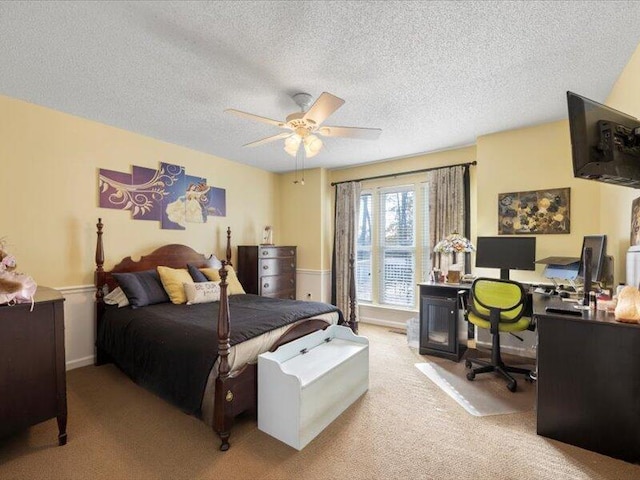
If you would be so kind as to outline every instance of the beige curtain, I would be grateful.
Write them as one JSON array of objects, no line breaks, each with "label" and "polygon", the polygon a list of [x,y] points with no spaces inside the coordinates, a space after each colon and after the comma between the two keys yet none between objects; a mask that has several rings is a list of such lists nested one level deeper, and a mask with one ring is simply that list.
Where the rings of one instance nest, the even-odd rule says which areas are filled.
[{"label": "beige curtain", "polygon": [[[464,175],[466,167],[462,166],[448,167],[427,172],[427,180],[429,196],[429,233],[431,249],[431,264],[434,268],[439,266],[442,271],[447,271],[453,260],[450,255],[433,253],[433,248],[438,242],[453,232],[464,234],[465,220]],[[457,264],[464,264],[466,255],[462,254],[457,257]]]},{"label": "beige curtain", "polygon": [[[333,277],[333,302],[343,313],[346,321],[350,319],[349,298],[350,277],[349,260],[352,254],[356,259],[356,235],[360,201],[361,184],[357,182],[348,182],[336,185],[335,221],[334,234],[334,252],[332,277]],[[355,314],[356,322],[358,310],[356,303]]]}]

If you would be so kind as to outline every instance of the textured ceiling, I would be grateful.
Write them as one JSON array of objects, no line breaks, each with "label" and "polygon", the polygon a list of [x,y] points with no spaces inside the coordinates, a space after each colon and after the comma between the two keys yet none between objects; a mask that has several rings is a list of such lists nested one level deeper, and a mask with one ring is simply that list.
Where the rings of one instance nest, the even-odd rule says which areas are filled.
[{"label": "textured ceiling", "polygon": [[566,89],[603,102],[640,41],[640,2],[352,2],[257,2],[231,2],[0,2],[0,93],[275,172],[293,170],[294,160],[283,151],[281,141],[253,148],[242,148],[243,144],[281,132],[275,127],[224,114],[224,108],[233,108],[280,120],[299,109],[289,96],[300,91],[317,96],[325,90],[347,101],[325,124],[382,128],[379,141],[327,138],[322,153],[306,161],[306,167],[341,167],[472,144],[479,135],[566,118]]}]

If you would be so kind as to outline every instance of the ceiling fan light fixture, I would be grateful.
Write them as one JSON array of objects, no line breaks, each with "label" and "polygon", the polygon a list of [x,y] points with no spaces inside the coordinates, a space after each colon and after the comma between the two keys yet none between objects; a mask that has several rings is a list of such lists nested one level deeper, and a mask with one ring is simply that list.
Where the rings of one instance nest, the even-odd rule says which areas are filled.
[{"label": "ceiling fan light fixture", "polygon": [[314,135],[309,135],[303,139],[303,142],[307,158],[310,158],[318,154],[322,147],[323,143],[321,139]]},{"label": "ceiling fan light fixture", "polygon": [[294,134],[285,139],[284,148],[285,152],[291,156],[295,157],[299,148],[301,142],[301,138],[297,135]]}]

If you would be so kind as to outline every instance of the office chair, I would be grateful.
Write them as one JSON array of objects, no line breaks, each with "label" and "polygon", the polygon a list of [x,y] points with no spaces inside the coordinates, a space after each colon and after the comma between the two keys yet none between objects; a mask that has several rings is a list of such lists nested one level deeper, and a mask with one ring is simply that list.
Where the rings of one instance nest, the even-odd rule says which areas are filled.
[{"label": "office chair", "polygon": [[531,322],[530,318],[523,317],[527,296],[523,287],[515,281],[486,278],[478,278],[472,284],[467,312],[467,320],[477,326],[490,330],[492,337],[491,361],[473,358],[467,359],[465,363],[467,368],[472,368],[473,364],[481,365],[467,372],[467,379],[472,382],[477,374],[489,372],[497,372],[508,380],[507,388],[512,392],[516,392],[517,384],[515,379],[510,373],[524,374],[529,378],[531,371],[527,369],[508,366],[503,363],[500,351],[500,332],[514,332],[526,330]]}]

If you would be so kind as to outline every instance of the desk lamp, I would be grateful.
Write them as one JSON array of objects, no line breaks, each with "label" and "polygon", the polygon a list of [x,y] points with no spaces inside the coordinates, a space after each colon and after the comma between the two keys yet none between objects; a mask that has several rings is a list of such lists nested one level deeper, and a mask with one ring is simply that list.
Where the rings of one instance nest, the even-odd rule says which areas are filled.
[{"label": "desk lamp", "polygon": [[[452,255],[452,267],[448,270],[457,272],[457,281],[448,275],[448,281],[451,283],[459,283],[460,270],[452,270],[453,265],[457,264],[457,253],[468,253],[475,251],[475,247],[470,240],[456,232],[453,232],[442,240],[438,242],[434,248],[434,252],[440,254],[444,253]],[[440,265],[440,255],[439,257],[439,267]]]}]

